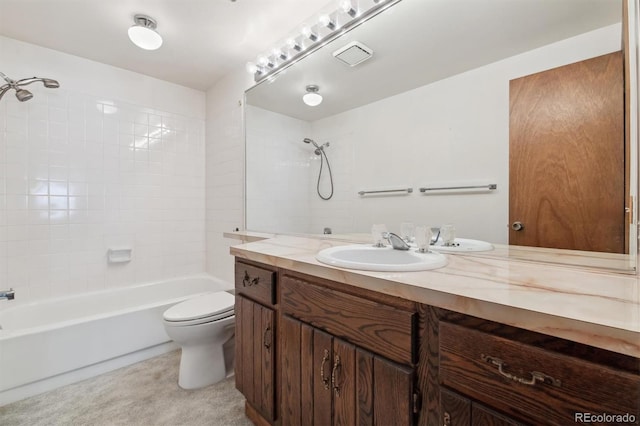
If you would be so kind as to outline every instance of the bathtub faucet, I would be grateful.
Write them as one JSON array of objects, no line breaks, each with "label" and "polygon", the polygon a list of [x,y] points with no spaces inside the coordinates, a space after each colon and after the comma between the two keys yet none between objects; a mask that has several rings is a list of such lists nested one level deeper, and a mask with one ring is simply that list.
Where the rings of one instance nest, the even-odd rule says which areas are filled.
[{"label": "bathtub faucet", "polygon": [[0,291],[0,300],[4,299],[9,300],[13,300],[15,297],[15,293],[13,289],[11,288],[7,291]]}]

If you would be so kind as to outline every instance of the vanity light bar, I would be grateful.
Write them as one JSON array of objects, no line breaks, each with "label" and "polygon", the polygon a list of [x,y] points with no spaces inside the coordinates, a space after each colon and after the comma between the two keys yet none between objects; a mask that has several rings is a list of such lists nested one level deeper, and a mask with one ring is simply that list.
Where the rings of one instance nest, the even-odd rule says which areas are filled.
[{"label": "vanity light bar", "polygon": [[315,25],[303,25],[300,32],[290,37],[271,50],[269,54],[260,54],[255,62],[247,62],[246,67],[247,71],[254,75],[254,81],[258,82],[293,64],[353,28],[361,24],[401,0],[342,0],[337,2],[337,8],[331,13],[322,13],[315,21]]}]

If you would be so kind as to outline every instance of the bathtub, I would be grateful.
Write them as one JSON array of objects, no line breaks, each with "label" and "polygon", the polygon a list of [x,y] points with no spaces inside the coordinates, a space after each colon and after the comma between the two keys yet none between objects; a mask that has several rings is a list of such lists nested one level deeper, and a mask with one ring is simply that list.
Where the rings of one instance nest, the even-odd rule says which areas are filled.
[{"label": "bathtub", "polygon": [[70,383],[110,371],[178,348],[165,333],[162,318],[163,312],[171,306],[190,297],[212,291],[229,290],[233,287],[224,281],[205,275],[200,275],[164,281],[46,300],[41,302],[12,306],[13,301],[0,301],[0,406]]}]

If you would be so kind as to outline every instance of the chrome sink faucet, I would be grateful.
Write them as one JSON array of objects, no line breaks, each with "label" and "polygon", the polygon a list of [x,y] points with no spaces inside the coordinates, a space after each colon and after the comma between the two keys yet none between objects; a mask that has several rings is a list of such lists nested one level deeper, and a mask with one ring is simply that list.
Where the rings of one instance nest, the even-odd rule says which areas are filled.
[{"label": "chrome sink faucet", "polygon": [[13,300],[15,297],[15,293],[13,289],[11,287],[9,290],[5,291],[0,291],[0,300],[4,299],[9,300]]},{"label": "chrome sink faucet", "polygon": [[392,245],[393,249],[400,250],[409,250],[410,248],[409,244],[402,239],[401,237],[396,234],[388,232],[383,234],[383,238],[387,239],[390,243]]}]

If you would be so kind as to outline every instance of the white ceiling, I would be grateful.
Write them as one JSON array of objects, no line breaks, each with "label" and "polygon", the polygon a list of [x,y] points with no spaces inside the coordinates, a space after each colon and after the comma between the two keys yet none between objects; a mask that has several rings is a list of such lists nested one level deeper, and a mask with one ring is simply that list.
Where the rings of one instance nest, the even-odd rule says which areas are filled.
[{"label": "white ceiling", "polygon": [[[227,73],[239,69],[244,70],[244,62],[255,60],[256,55],[269,51],[273,44],[298,28],[302,22],[326,6],[329,0],[195,0],[0,0],[0,35],[57,50],[197,89],[206,90]],[[140,13],[153,17],[158,23],[157,31],[164,37],[164,45],[158,51],[144,51],[133,45],[127,37],[127,30],[133,23],[133,16]]]}]

